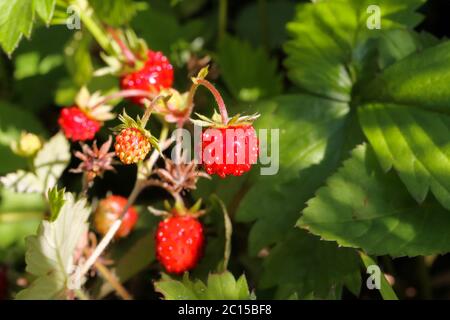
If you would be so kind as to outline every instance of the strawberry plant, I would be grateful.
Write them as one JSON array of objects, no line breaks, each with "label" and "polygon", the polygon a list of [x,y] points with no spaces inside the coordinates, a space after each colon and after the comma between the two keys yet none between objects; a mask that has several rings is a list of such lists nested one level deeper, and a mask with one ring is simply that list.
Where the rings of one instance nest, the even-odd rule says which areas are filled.
[{"label": "strawberry plant", "polygon": [[275,299],[393,299],[448,298],[450,287],[446,277],[450,260],[450,242],[446,233],[450,226],[450,88],[450,42],[443,37],[450,32],[435,21],[445,18],[439,1],[413,0],[230,1],[90,0],[0,0],[0,269],[0,299]]}]

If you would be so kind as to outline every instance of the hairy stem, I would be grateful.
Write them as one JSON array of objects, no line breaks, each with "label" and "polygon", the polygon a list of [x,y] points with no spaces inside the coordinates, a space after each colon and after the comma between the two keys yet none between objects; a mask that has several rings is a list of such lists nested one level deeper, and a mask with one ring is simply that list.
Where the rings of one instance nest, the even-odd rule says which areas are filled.
[{"label": "hairy stem", "polygon": [[223,124],[227,124],[228,122],[228,115],[227,111],[226,106],[222,97],[218,90],[214,87],[214,85],[207,80],[203,79],[196,79],[196,82],[200,85],[202,85],[206,87],[213,95],[215,99],[219,109],[219,111],[221,115]]},{"label": "hairy stem", "polygon": [[146,107],[145,112],[141,120],[142,126],[145,127],[149,119],[154,108],[159,101],[164,99],[169,98],[165,95],[159,95],[155,97],[154,97],[152,101],[148,105],[146,102]]},{"label": "hairy stem", "polygon": [[114,41],[118,44],[120,48],[122,53],[125,57],[127,61],[127,62],[130,66],[134,66],[136,62],[136,58],[132,51],[127,47],[125,43],[121,40],[119,35],[118,35],[117,31],[110,27],[108,29],[109,34],[113,37]]},{"label": "hairy stem", "polygon": [[105,97],[94,106],[93,108],[95,108],[107,103],[112,100],[123,98],[136,97],[144,97],[152,101],[155,97],[155,95],[147,91],[135,89],[130,89],[128,90],[123,90],[116,92],[113,93]]},{"label": "hairy stem", "polygon": [[133,299],[131,295],[123,286],[114,274],[107,268],[101,263],[99,261],[95,262],[95,266],[103,278],[108,281],[120,297],[124,300],[131,300]]}]

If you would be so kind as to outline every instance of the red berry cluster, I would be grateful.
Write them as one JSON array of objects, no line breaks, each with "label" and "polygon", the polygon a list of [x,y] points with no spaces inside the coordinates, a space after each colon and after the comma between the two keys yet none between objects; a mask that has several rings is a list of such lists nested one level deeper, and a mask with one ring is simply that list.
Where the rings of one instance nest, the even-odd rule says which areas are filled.
[{"label": "red berry cluster", "polygon": [[[138,89],[158,94],[161,89],[169,88],[172,86],[174,77],[173,68],[168,59],[161,52],[148,50],[147,55],[147,59],[143,67],[139,70],[125,75],[121,80],[121,88],[125,90],[130,89]],[[130,99],[137,104],[143,104],[143,97],[136,96]]]},{"label": "red berry cluster", "polygon": [[160,222],[156,232],[156,251],[157,257],[160,262],[165,268],[167,272],[179,274],[189,270],[195,267],[202,254],[204,242],[203,226],[195,217],[187,215],[186,216],[174,215]]},{"label": "red berry cluster", "polygon": [[[209,174],[216,174],[223,178],[229,175],[239,176],[251,169],[251,165],[256,163],[258,155],[258,140],[253,126],[249,125],[231,126],[224,128],[207,129],[203,131],[202,138],[201,158],[205,171]],[[215,145],[221,146],[220,150],[218,155]],[[221,134],[217,134],[210,130],[219,130]],[[216,140],[221,138],[221,142]],[[231,137],[232,141],[228,141]]]}]

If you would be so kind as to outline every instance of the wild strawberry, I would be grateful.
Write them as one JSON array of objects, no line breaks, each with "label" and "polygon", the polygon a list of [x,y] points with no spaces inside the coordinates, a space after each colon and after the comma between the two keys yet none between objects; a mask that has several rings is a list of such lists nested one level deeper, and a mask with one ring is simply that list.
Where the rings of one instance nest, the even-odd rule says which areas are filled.
[{"label": "wild strawberry", "polygon": [[88,115],[76,106],[65,108],[61,110],[60,116],[58,122],[67,138],[73,141],[82,141],[89,140],[93,139],[95,135],[99,130],[101,126],[100,122],[90,118]]},{"label": "wild strawberry", "polygon": [[197,151],[200,152],[199,158],[201,159],[205,170],[208,174],[216,174],[223,178],[229,175],[239,176],[250,170],[252,164],[256,163],[259,149],[257,136],[252,124],[259,116],[258,114],[247,116],[242,116],[238,114],[229,119],[225,104],[218,90],[208,81],[204,79],[208,72],[208,68],[203,68],[196,77],[192,79],[194,91],[196,86],[203,85],[212,93],[219,107],[220,114],[215,111],[211,118],[198,114],[200,119],[196,120],[191,120],[194,124],[203,127],[210,127],[202,131],[202,142]]},{"label": "wild strawberry", "polygon": [[194,268],[201,256],[203,248],[204,242],[203,226],[194,216],[186,215],[182,216],[178,215],[174,215],[160,222],[156,231],[156,252],[157,258],[165,268],[167,272],[179,274]]},{"label": "wild strawberry", "polygon": [[[130,89],[137,89],[146,91],[151,93],[158,94],[161,89],[169,88],[172,87],[174,75],[173,68],[168,59],[161,52],[157,51],[147,50],[147,58],[142,68],[138,70],[125,75],[121,79],[121,87],[123,90]],[[131,97],[132,101],[137,104],[143,104],[144,97]]]},{"label": "wild strawberry", "polygon": [[110,112],[112,107],[101,103],[102,98],[98,92],[90,95],[86,88],[83,87],[80,91],[76,98],[76,105],[64,108],[61,110],[58,122],[66,137],[74,141],[79,141],[92,140],[101,127],[103,122],[111,119],[115,116]]},{"label": "wild strawberry", "polygon": [[203,131],[202,136],[202,161],[205,171],[209,174],[216,174],[223,178],[229,175],[239,176],[251,169],[251,165],[255,163],[258,156],[258,142],[254,128],[250,125],[243,125],[241,126],[230,126],[222,128],[213,129],[209,128]]},{"label": "wild strawberry", "polygon": [[[112,195],[102,200],[101,200],[95,212],[94,217],[94,224],[95,228],[101,235],[105,235],[116,220],[119,219],[122,212],[127,203],[127,199],[121,196],[116,195]],[[138,219],[138,213],[134,207],[130,207],[123,216],[121,225],[115,235],[115,239],[126,237],[131,231],[134,227]]]},{"label": "wild strawberry", "polygon": [[118,133],[115,139],[115,152],[123,164],[132,164],[144,160],[151,149],[151,145],[157,147],[157,139],[152,136],[149,131],[144,129],[145,124],[141,120],[140,118],[136,121],[127,115],[124,110],[124,114],[119,116],[119,118],[123,123],[114,129]]}]

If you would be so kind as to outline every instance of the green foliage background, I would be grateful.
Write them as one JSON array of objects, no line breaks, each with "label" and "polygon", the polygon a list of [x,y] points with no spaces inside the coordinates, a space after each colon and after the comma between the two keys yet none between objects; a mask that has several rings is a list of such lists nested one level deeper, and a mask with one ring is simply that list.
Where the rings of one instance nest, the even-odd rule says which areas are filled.
[{"label": "green foliage background", "polygon": [[[176,88],[182,91],[189,89],[190,60],[208,55],[217,76],[214,80],[232,112],[262,113],[256,128],[279,128],[279,172],[272,176],[260,176],[258,167],[244,177],[203,181],[189,199],[208,198],[211,211],[204,220],[208,232],[208,243],[203,261],[188,277],[163,278],[153,287],[149,280],[158,280],[160,276],[153,249],[153,233],[158,220],[145,211],[147,205],[159,204],[166,195],[152,189],[144,192],[138,200],[142,212],[137,229],[128,239],[115,243],[108,254],[114,260],[116,275],[139,297],[192,298],[254,298],[285,299],[396,298],[385,280],[381,294],[366,291],[364,264],[378,257],[380,265],[390,274],[399,277],[394,288],[400,298],[407,297],[405,289],[410,281],[419,289],[418,297],[430,298],[435,292],[430,289],[433,264],[450,251],[450,86],[450,42],[418,28],[431,6],[423,0],[323,0],[314,2],[281,0],[229,1],[227,20],[222,20],[218,2],[203,0],[178,1],[88,0],[98,20],[113,26],[130,26],[155,50],[162,50],[176,68]],[[93,77],[93,71],[103,65],[94,39],[87,29],[69,31],[63,24],[68,16],[60,0],[12,0],[0,2],[0,44],[5,53],[0,60],[0,171],[2,175],[25,168],[26,163],[11,152],[8,146],[25,130],[48,138],[58,131],[56,120],[59,107],[71,105],[78,89],[85,84],[92,91],[110,92],[118,88],[117,79],[110,76]],[[35,233],[37,226],[48,210],[42,197],[35,193],[13,192],[10,186],[1,188],[0,217],[0,261],[12,268],[11,278],[18,278],[24,271],[24,237]],[[132,169],[118,168],[118,174],[109,174],[92,189],[91,199],[101,198],[109,191],[127,196],[133,186],[127,177],[134,174]],[[207,275],[219,269],[227,233],[218,196],[224,203],[233,224],[232,250],[228,274]],[[368,6],[375,4],[381,8],[381,30],[367,28]],[[80,179],[66,170],[59,183],[70,191],[79,191]],[[111,297],[111,287],[97,278],[91,289],[96,298]],[[208,115],[214,102],[202,91],[195,107]],[[416,272],[403,274],[398,257],[419,257],[406,262]],[[122,102],[116,109],[125,107],[136,114],[137,107]],[[99,133],[99,140],[106,140],[108,129]],[[77,165],[72,158],[69,167]],[[11,296],[19,289],[11,288]]]}]

